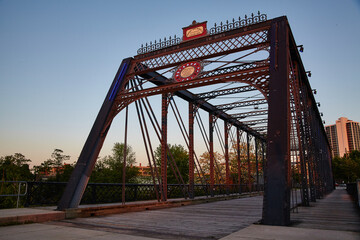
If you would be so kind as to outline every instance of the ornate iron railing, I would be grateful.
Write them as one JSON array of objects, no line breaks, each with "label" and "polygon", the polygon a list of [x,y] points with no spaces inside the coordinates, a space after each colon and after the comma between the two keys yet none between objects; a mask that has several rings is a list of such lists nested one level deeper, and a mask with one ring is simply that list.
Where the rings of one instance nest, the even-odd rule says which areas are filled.
[{"label": "ornate iron railing", "polygon": [[247,17],[247,15],[246,14],[244,19],[238,18],[238,20],[232,19],[232,23],[227,20],[225,24],[224,25],[221,21],[220,25],[214,24],[214,27],[210,29],[210,35],[218,34],[221,33],[229,31],[247,26],[261,22],[266,21],[267,19],[267,15],[265,14],[261,14],[258,10],[258,15],[251,14],[251,17]]},{"label": "ornate iron railing", "polygon": [[[218,26],[215,22],[214,26],[209,31],[209,35],[213,35],[229,31],[247,26],[268,20],[266,14],[261,14],[258,10],[258,14],[256,15],[252,13],[250,17],[246,15],[242,20],[240,16],[236,21],[233,17],[233,20],[229,22],[228,20],[223,25],[222,21]],[[150,42],[150,44],[146,43],[145,45],[141,45],[137,52],[138,55],[147,53],[173,46],[181,43],[181,38],[175,35],[172,39],[171,35],[168,39],[164,38],[162,41],[161,39],[157,42],[155,39],[154,43]]]},{"label": "ornate iron railing", "polygon": [[[61,197],[67,183],[63,182],[28,182],[28,190],[24,207],[34,206],[57,205]],[[122,196],[122,184],[114,183],[89,183],[86,188],[85,192],[82,199],[81,204],[89,204],[112,203],[121,202]],[[129,202],[151,200],[155,200],[157,196],[153,184],[125,184],[125,201]],[[263,185],[254,185],[251,186],[247,185],[232,185],[228,188],[224,185],[215,185],[212,191],[213,196],[220,195],[242,193],[257,191],[263,191]],[[189,185],[185,185],[185,191],[184,190],[184,185],[174,184],[168,184],[168,198],[185,198],[189,197],[183,193],[188,192]],[[194,187],[194,193],[195,197],[204,196],[211,196],[211,190],[209,185],[202,185],[196,184]],[[159,191],[159,186],[157,186],[157,191]]]},{"label": "ornate iron railing", "polygon": [[175,35],[173,38],[170,35],[169,39],[164,38],[164,40],[159,39],[158,43],[155,39],[154,43],[150,42],[150,44],[147,44],[146,42],[145,47],[142,43],[141,48],[138,49],[137,54],[142,54],[154,51],[168,47],[179,44],[181,41],[181,39]]}]

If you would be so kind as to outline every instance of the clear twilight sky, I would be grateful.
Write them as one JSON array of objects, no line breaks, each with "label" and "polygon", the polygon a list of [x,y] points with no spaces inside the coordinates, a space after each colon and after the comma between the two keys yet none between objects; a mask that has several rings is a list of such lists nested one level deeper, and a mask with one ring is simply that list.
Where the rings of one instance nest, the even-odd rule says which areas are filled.
[{"label": "clear twilight sky", "polygon": [[[360,122],[360,79],[358,70],[360,69],[360,0],[305,0],[221,1],[208,0],[204,1],[186,0],[177,1],[167,0],[155,1],[81,0],[0,0],[0,156],[10,155],[19,152],[32,160],[32,165],[37,165],[49,158],[55,148],[61,149],[72,158],[70,162],[76,161],[121,61],[125,58],[135,56],[141,44],[174,35],[181,36],[183,27],[190,25],[194,21],[208,21],[209,28],[216,23],[259,12],[266,13],[269,19],[287,15],[297,45],[304,45],[304,51],[301,55],[305,68],[313,73],[309,80],[312,88],[317,89],[316,101],[321,103],[320,109],[327,124],[332,124],[341,116]],[[104,146],[101,156],[109,154],[114,141],[122,142],[123,138],[112,133]],[[144,153],[136,152],[138,162],[145,164]],[[120,131],[119,123],[114,122],[111,131]]]}]

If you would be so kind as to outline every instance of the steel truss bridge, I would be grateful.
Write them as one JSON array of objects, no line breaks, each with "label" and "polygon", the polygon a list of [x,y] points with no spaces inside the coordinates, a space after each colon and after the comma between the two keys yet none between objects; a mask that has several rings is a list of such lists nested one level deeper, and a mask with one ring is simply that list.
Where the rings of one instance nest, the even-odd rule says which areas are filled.
[{"label": "steel truss bridge", "polygon": [[[126,147],[128,135],[128,114],[130,106],[135,109],[147,156],[158,201],[167,201],[168,195],[167,173],[169,165],[183,188],[185,197],[194,198],[194,185],[199,184],[206,186],[211,197],[216,186],[221,183],[229,192],[232,186],[245,184],[250,186],[264,183],[264,194],[262,223],[273,225],[289,225],[291,206],[290,199],[292,191],[301,191],[301,205],[308,206],[310,202],[322,197],[333,190],[333,184],[330,149],[319,111],[286,16],[268,20],[266,15],[259,13],[243,19],[228,21],[207,29],[206,22],[193,24],[183,29],[184,33],[182,40],[175,36],[142,46],[138,51],[138,55],[123,60],[115,77],[84,146],[68,184],[58,206],[59,210],[78,207],[103,144],[114,118],[123,111],[125,126],[124,137]],[[176,120],[189,154],[189,182],[184,181],[169,150],[168,140],[169,134],[173,129],[168,128],[168,116],[171,112]],[[201,136],[207,157],[201,163],[197,150],[198,140],[194,140],[194,135]],[[161,147],[161,166],[157,168],[153,151],[157,142]],[[221,149],[221,160],[215,149]],[[161,116],[153,109],[158,107]],[[185,113],[180,110],[187,107]]]}]

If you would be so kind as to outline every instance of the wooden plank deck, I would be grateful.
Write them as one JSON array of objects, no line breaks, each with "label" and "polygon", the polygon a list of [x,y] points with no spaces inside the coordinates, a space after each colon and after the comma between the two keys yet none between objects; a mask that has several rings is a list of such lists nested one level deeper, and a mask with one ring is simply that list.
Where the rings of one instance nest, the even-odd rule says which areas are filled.
[{"label": "wooden plank deck", "polygon": [[[137,212],[132,212],[86,218],[71,219],[46,223],[60,226],[88,229],[117,234],[123,234],[136,237],[144,237],[160,239],[219,239],[245,228],[261,220],[263,196],[254,196],[251,197],[186,206],[174,208],[170,208]],[[291,213],[292,224],[290,228],[285,227],[279,232],[280,236],[282,231],[286,233],[294,229],[308,228],[302,232],[310,231],[317,232],[316,229],[329,230],[335,230],[334,233],[338,234],[342,232],[351,234],[360,235],[360,214],[344,189],[334,191],[323,199],[319,200],[315,203],[311,203],[311,207],[299,207],[298,213]]]},{"label": "wooden plank deck", "polygon": [[126,234],[137,236],[153,237],[159,239],[218,239],[246,227],[260,220],[262,211],[262,196],[250,197],[216,202],[165,209],[126,213],[87,218],[80,218],[58,222],[53,222],[53,224],[84,228],[96,230]]},{"label": "wooden plank deck", "polygon": [[318,200],[309,207],[299,207],[298,213],[291,213],[292,227],[332,230],[347,231],[360,232],[360,217],[358,209],[356,209],[355,205],[351,200],[350,195],[348,195],[345,189],[335,189],[332,193],[328,195],[323,199]]}]

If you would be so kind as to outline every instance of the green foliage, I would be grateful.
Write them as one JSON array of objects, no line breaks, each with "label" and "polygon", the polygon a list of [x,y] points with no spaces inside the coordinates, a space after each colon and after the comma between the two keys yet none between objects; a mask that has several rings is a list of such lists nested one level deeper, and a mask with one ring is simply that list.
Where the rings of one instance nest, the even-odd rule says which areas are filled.
[{"label": "green foliage", "polygon": [[[0,157],[0,170],[1,176],[0,191],[0,195],[13,195],[18,193],[18,183],[9,183],[9,181],[29,181],[33,180],[33,176],[30,171],[28,163],[32,161],[28,159],[23,155],[19,153],[15,153],[14,155],[4,156],[6,157]],[[0,197],[0,208],[9,208],[16,207],[17,198],[13,196],[7,197]],[[22,194],[25,191],[23,186],[20,190]]]},{"label": "green foliage", "polygon": [[[214,176],[215,184],[220,184],[225,182],[225,165],[221,163],[225,162],[224,161],[224,156],[217,152],[214,152],[214,160],[217,162],[214,162]],[[199,161],[202,169],[205,175],[206,176],[204,176],[207,182],[210,183],[210,153],[206,150],[200,157]],[[198,181],[200,182],[200,178]]]},{"label": "green foliage", "polygon": [[71,164],[65,164],[61,167],[61,171],[59,171],[56,175],[55,179],[48,179],[51,181],[53,180],[57,182],[68,182],[73,171],[75,166],[75,163]]},{"label": "green foliage", "polygon": [[[90,178],[90,182],[105,183],[121,183],[122,181],[123,168],[124,150],[124,143],[115,143],[112,151],[112,155],[106,156],[103,158],[98,160],[95,165],[94,169]],[[138,169],[133,166],[136,162],[135,154],[129,144],[126,148],[126,162],[125,183],[132,183],[136,182],[136,178],[138,174]]]},{"label": "green foliage", "polygon": [[[69,171],[72,171],[73,167],[73,165],[64,164],[64,162],[70,159],[70,155],[65,155],[61,149],[54,149],[53,153],[51,154],[51,158],[46,160],[38,166],[34,166],[34,172],[36,176],[37,181],[41,180],[45,175],[49,181],[67,181],[69,177]],[[64,171],[66,168],[66,176],[64,175]]]},{"label": "green foliage", "polygon": [[346,183],[355,182],[357,178],[358,180],[360,177],[360,151],[353,151],[349,154],[348,154],[343,157],[334,157],[332,163],[333,172],[335,181],[339,183]]},{"label": "green foliage", "polygon": [[[226,179],[226,172],[225,157],[217,152],[214,152],[214,157],[215,161],[214,168],[214,176],[215,184],[225,184]],[[246,184],[249,182],[248,159],[248,148],[246,142],[241,142],[239,146],[240,156],[241,184]],[[237,143],[233,142],[229,151],[229,159],[230,181],[231,184],[238,184],[238,172]],[[199,160],[207,182],[210,182],[210,155],[208,150],[201,155]],[[250,171],[250,177],[251,181],[256,181],[256,153],[254,145],[250,145],[249,149]],[[258,167],[259,175],[262,175],[262,155],[261,148],[259,145],[258,150]]]},{"label": "green foliage", "polygon": [[[188,183],[189,179],[189,157],[188,153],[183,146],[179,144],[180,145],[174,144],[175,145],[168,144],[168,148],[170,149],[171,154],[168,154],[167,169],[167,180],[168,184],[178,184],[182,183],[178,181],[176,178],[173,168],[176,169],[176,167],[178,168],[182,178],[183,178],[184,183]],[[154,152],[155,159],[157,166],[160,170],[161,172],[161,146],[162,145],[158,146]],[[176,164],[177,165],[173,167],[171,156],[172,156]]]},{"label": "green foliage", "polygon": [[20,153],[16,153],[13,155],[2,157],[0,159],[0,163],[1,181],[28,181],[33,179],[33,175],[30,171],[29,166],[30,159],[26,159],[25,156]]}]

